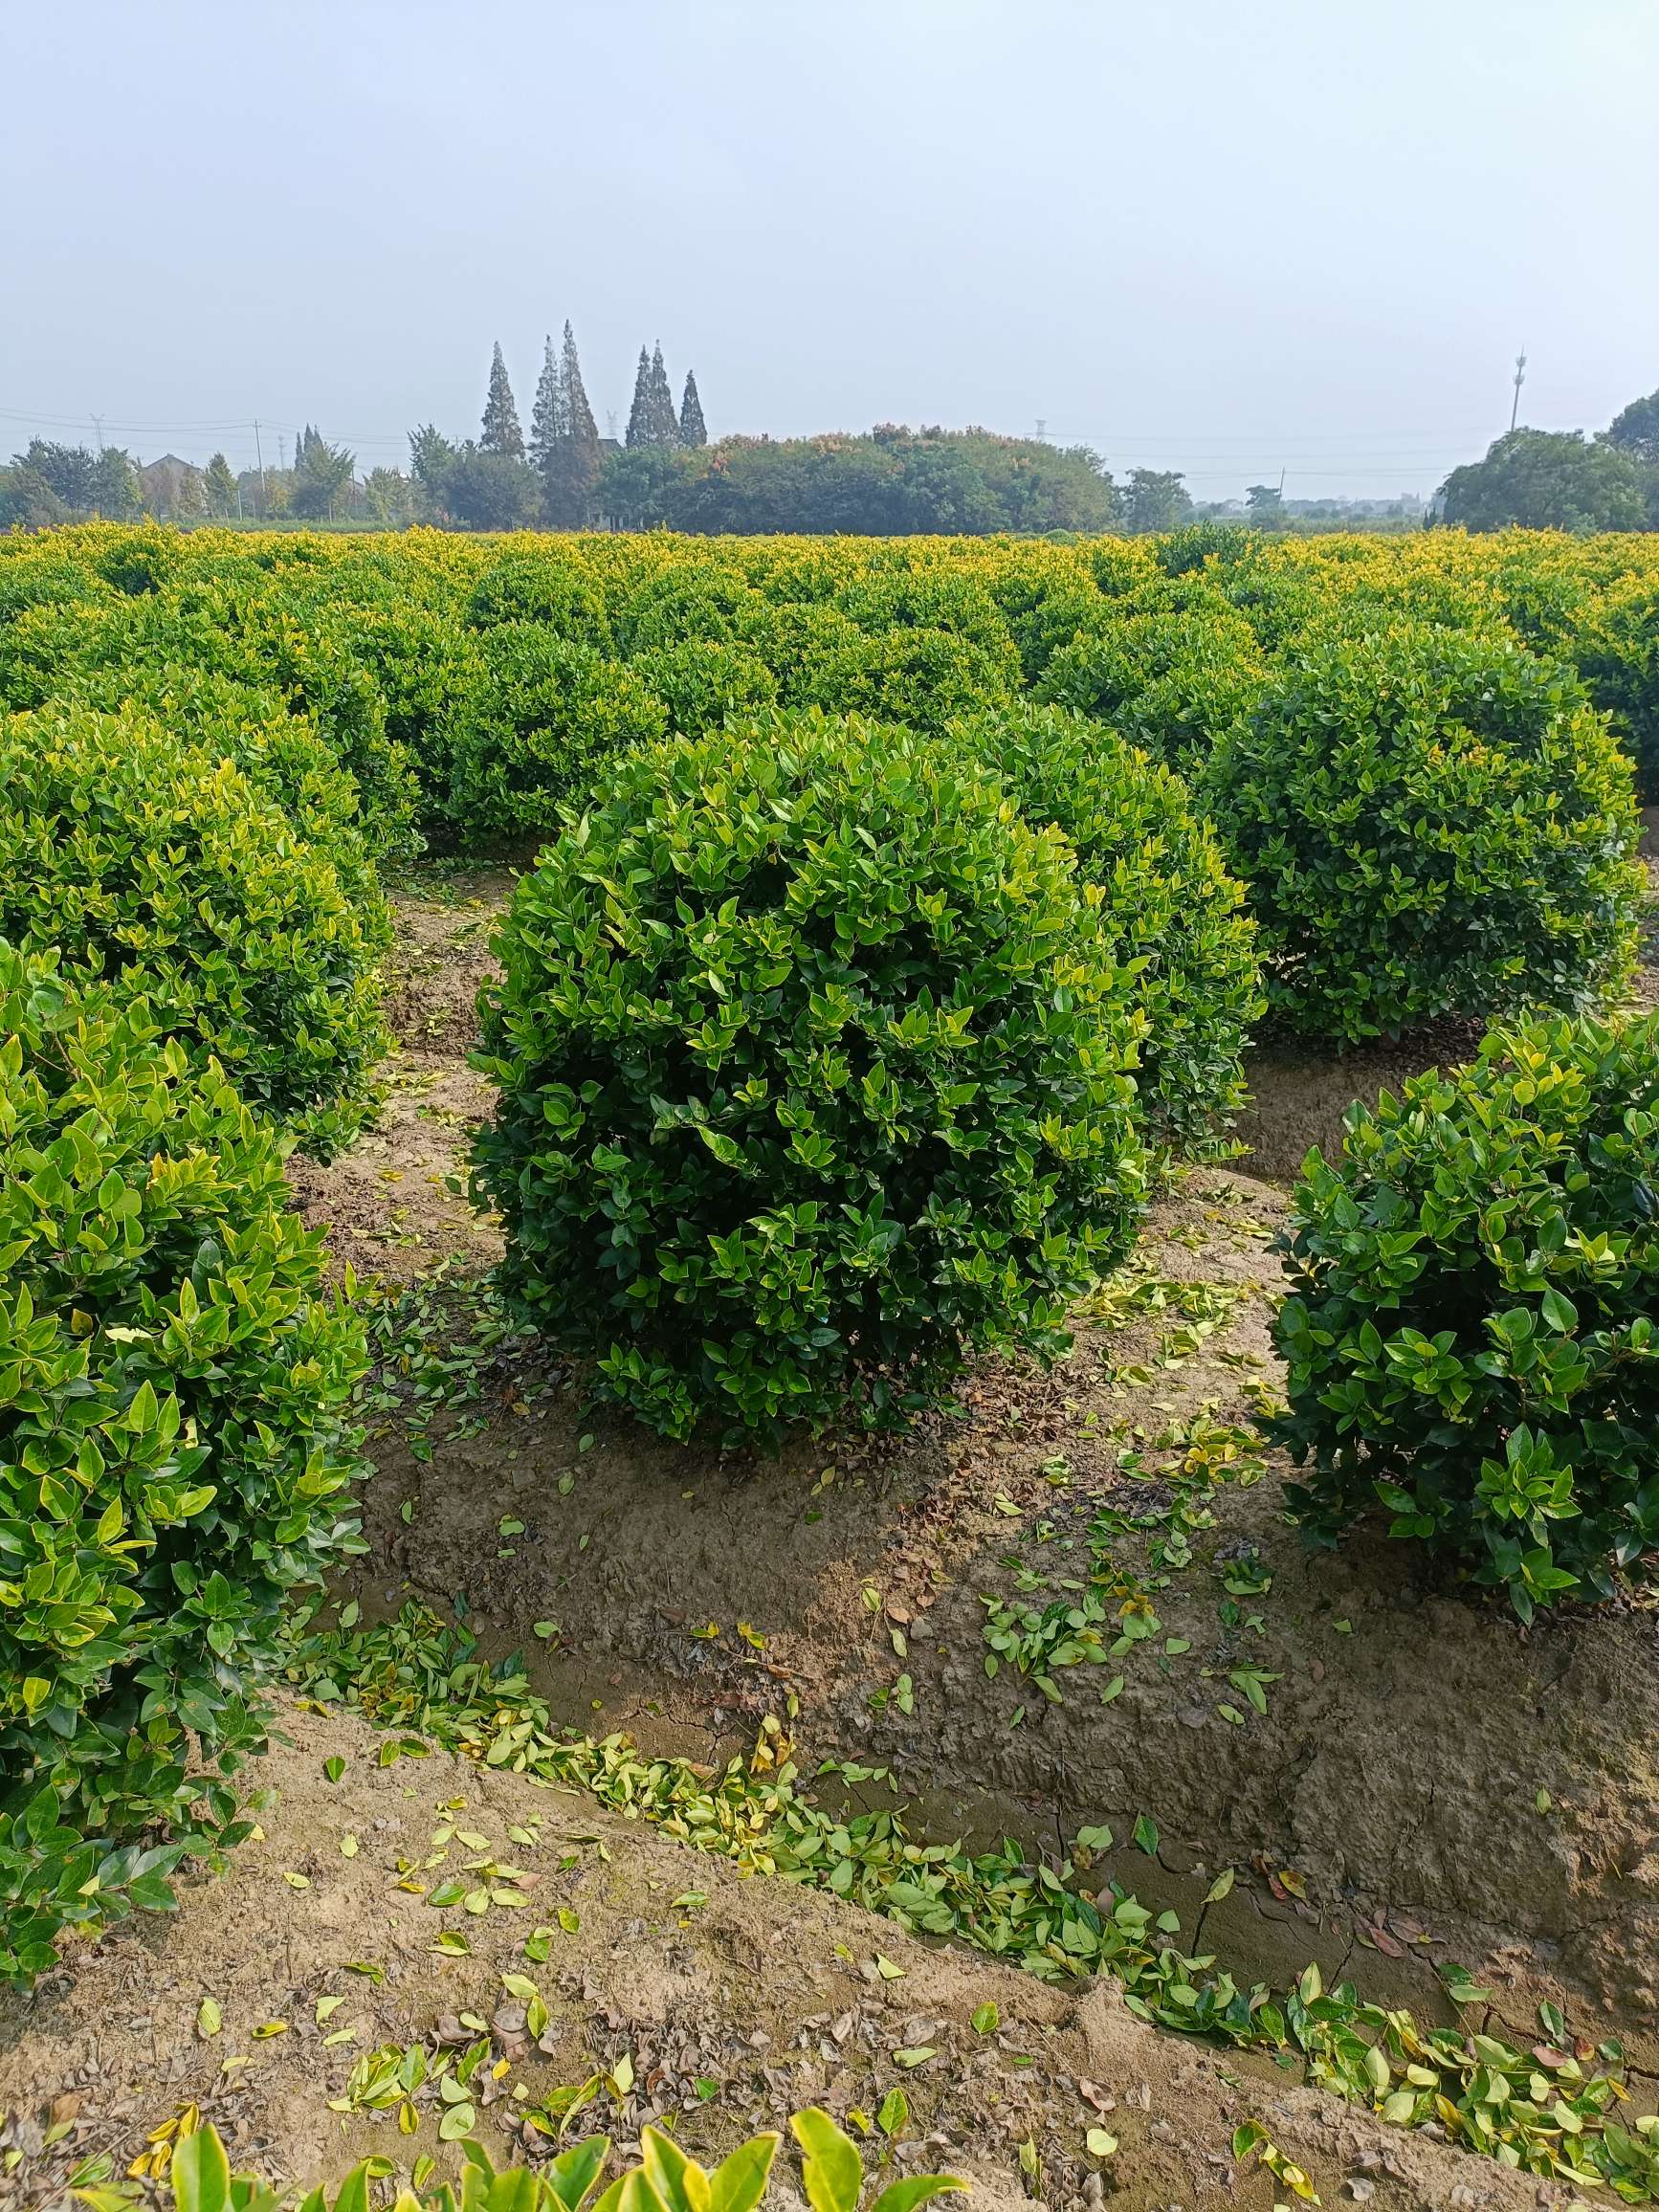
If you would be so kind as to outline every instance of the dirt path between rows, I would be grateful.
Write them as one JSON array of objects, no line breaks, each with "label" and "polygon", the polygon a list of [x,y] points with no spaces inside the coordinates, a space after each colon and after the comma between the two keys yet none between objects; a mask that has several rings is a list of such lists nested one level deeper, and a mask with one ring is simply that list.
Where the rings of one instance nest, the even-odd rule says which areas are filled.
[{"label": "dirt path between rows", "polygon": [[[68,2176],[102,2153],[121,2173],[152,2134],[191,2104],[225,2135],[234,2160],[302,2187],[374,2152],[406,2165],[424,2153],[453,2178],[460,2153],[438,2137],[439,2100],[418,2090],[406,2134],[394,2109],[336,2111],[366,2053],[489,2039],[476,2122],[499,2152],[561,2089],[607,2077],[571,2136],[605,2131],[630,2151],[647,2120],[672,2117],[685,2149],[707,2159],[811,2101],[874,2114],[896,2088],[910,2110],[891,2145],[892,2174],[947,2170],[971,2179],[977,2212],[1007,2212],[1033,2194],[1050,2202],[1152,2212],[1272,2204],[1272,2182],[1232,2161],[1232,2128],[1256,2118],[1334,2203],[1363,2201],[1379,2212],[1515,2212],[1565,2196],[1286,2082],[1272,2067],[1183,2044],[1136,2021],[1109,1983],[1062,1992],[1010,1967],[922,1943],[823,1894],[750,1878],[571,1795],[437,1756],[381,1766],[376,1737],[351,1716],[288,1712],[283,1743],[260,1763],[262,1837],[239,1850],[227,1876],[188,1892],[178,1925],[150,1919],[108,1937],[81,1968],[0,2001],[6,2145],[25,2155],[0,2185],[0,2203],[69,2212]],[[483,1853],[514,1867],[522,1905],[435,1911],[406,1887],[405,1866],[441,1854],[446,1868]],[[503,1972],[532,1980],[550,2018],[536,2042],[501,1983]],[[1117,2137],[1116,2155],[1089,2156],[1089,2127]],[[773,2201],[804,2212],[786,2179]],[[987,2002],[998,2009],[995,2028],[972,2025]],[[545,1962],[523,1948],[542,1929]],[[436,1955],[440,1932],[465,1950]]]}]

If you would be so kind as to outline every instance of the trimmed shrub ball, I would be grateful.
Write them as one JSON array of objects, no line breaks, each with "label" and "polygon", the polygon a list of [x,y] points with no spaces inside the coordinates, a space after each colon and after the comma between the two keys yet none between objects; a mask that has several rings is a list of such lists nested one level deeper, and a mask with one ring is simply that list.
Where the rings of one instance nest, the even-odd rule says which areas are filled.
[{"label": "trimmed shrub ball", "polygon": [[[0,933],[29,950],[60,947],[65,959],[149,999],[158,1023],[183,1039],[198,1063],[214,1056],[249,1103],[295,1127],[311,1150],[325,1150],[359,1128],[369,1102],[370,1074],[387,1043],[379,998],[379,961],[390,939],[389,914],[369,874],[354,830],[334,852],[329,836],[302,834],[282,802],[236,764],[136,709],[110,716],[73,706],[13,717],[0,723]],[[328,791],[314,790],[326,828]]]},{"label": "trimmed shrub ball", "polygon": [[559,1340],[594,1356],[601,1386],[664,1435],[774,1436],[795,1419],[821,1425],[848,1405],[871,1426],[900,1418],[984,1344],[1062,1350],[1068,1301],[1130,1247],[1145,1191],[1132,1072],[1141,1022],[1127,998],[1098,891],[1081,882],[1065,841],[1025,824],[1000,784],[950,750],[859,720],[780,714],[622,762],[593,812],[571,823],[520,885],[498,942],[502,981],[486,991],[483,1065],[499,1088],[498,1115],[476,1143],[476,1185],[506,1222],[505,1287],[520,1311]]},{"label": "trimmed shrub ball", "polygon": [[1312,1153],[1295,1194],[1283,1251],[1292,1288],[1275,1326],[1289,1374],[1282,1437],[1311,1471],[1290,1495],[1310,1529],[1330,1538],[1381,1508],[1391,1537],[1414,1539],[1508,1595],[1521,1619],[1563,1596],[1608,1598],[1621,1579],[1652,1579],[1659,1559],[1659,1017],[1619,1028],[1561,1019],[1492,1033],[1470,1069],[1421,1075],[1371,1110],[1354,1107],[1339,1160]]},{"label": "trimmed shrub ball", "polygon": [[1503,1017],[1536,1007],[1592,1011],[1629,971],[1644,879],[1635,853],[1638,822],[1629,768],[1572,674],[1501,638],[1404,625],[1380,635],[1324,637],[1295,654],[1258,707],[1221,739],[1199,787],[1260,925],[1271,1012],[1312,1037],[1353,1043],[1445,1016]]},{"label": "trimmed shrub ball", "polygon": [[1024,704],[1009,711],[970,717],[952,726],[952,736],[1003,776],[1031,826],[1056,825],[1075,852],[1080,875],[1099,889],[1108,938],[1144,1020],[1138,1087],[1148,1136],[1159,1149],[1202,1153],[1239,1109],[1245,1093],[1241,1055],[1250,1027],[1262,1009],[1255,926],[1244,908],[1244,889],[1228,874],[1213,829],[1196,813],[1183,780],[1114,734],[1075,714]]},{"label": "trimmed shrub ball", "polygon": [[31,1978],[51,1966],[64,1927],[87,1933],[137,1907],[171,1905],[167,1875],[187,1850],[205,1857],[246,1832],[221,1776],[262,1740],[256,1686],[276,1662],[278,1631],[289,1595],[360,1542],[343,1493],[361,1465],[350,1397],[368,1366],[362,1321],[349,1302],[323,1292],[321,1242],[293,1213],[277,1132],[249,1111],[215,1062],[193,1067],[178,1040],[163,1038],[145,1003],[64,973],[54,953],[23,953],[0,940],[0,1977]]}]

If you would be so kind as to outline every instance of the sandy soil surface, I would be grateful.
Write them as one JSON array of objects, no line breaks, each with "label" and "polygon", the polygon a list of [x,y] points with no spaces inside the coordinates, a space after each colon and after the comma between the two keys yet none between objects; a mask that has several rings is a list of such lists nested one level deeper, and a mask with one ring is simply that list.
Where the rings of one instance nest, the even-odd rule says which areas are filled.
[{"label": "sandy soil surface", "polygon": [[450,1255],[461,1268],[486,1268],[499,1256],[500,1237],[465,1203],[465,1155],[473,1134],[489,1111],[490,1088],[466,1063],[477,1036],[476,1004],[479,984],[493,969],[487,942],[512,880],[500,872],[468,871],[431,877],[421,890],[395,896],[399,935],[388,962],[387,1010],[395,1049],[381,1073],[387,1095],[378,1125],[325,1169],[302,1159],[291,1162],[291,1179],[307,1227],[325,1226],[335,1265],[393,1281],[409,1280]]},{"label": "sandy soil surface", "polygon": [[[490,2038],[474,2115],[478,2135],[502,2155],[557,2089],[608,2079],[571,2133],[608,2132],[626,2150],[648,2120],[673,2115],[685,2147],[707,2157],[810,2102],[874,2113],[900,2087],[911,2116],[891,2146],[893,2174],[946,2170],[969,2179],[981,2212],[1029,2201],[1161,2212],[1272,2204],[1272,2181],[1230,2157],[1232,2128],[1253,2118],[1310,2174],[1327,2203],[1365,2201],[1377,2212],[1512,2212],[1566,2196],[1286,2083],[1272,2068],[1188,2046],[1138,2023],[1108,1985],[1064,1993],[1008,1967],[923,1944],[835,1899],[736,1872],[566,1793],[437,1757],[380,1765],[377,1737],[351,1716],[289,1713],[283,1743],[260,1764],[262,1840],[242,1847],[228,1875],[188,1892],[177,1921],[149,1920],[110,1936],[81,1966],[0,2001],[6,2141],[26,2152],[0,2200],[37,2212],[70,2212],[69,2173],[102,2151],[122,2167],[188,2104],[221,2129],[235,2160],[303,2186],[379,2152],[404,2169],[424,2152],[453,2175],[460,2156],[437,2135],[438,2099],[416,2091],[413,2134],[401,2133],[395,2110],[337,2112],[365,2053],[418,2045],[431,2055]],[[522,1905],[437,1911],[404,1887],[403,1867],[437,1852],[512,1865]],[[549,2017],[535,2043],[502,1973],[531,1979]],[[774,2201],[800,2212],[792,2157],[784,2154]],[[1115,2156],[1090,2157],[1083,2138],[1092,2126],[1117,2137]],[[972,2015],[989,2002],[999,2009],[995,2031],[976,2031]],[[1036,2153],[1039,2179],[1029,2193],[1020,2145]],[[442,1932],[468,1946],[459,1957],[433,1954]],[[549,1941],[544,1964],[524,1952],[538,1928]],[[218,2008],[216,2032],[204,2030],[203,2001]],[[934,2051],[910,2068],[893,2053]]]}]

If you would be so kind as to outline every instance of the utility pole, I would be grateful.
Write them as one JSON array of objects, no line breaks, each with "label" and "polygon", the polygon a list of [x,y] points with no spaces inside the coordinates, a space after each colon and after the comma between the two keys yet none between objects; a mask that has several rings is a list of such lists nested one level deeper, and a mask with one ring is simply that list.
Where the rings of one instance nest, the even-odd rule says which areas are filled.
[{"label": "utility pole", "polygon": [[256,461],[260,481],[261,502],[261,520],[268,514],[268,495],[262,458],[262,450],[259,422],[256,417],[254,423],[256,448]]},{"label": "utility pole", "polygon": [[101,426],[102,418],[99,415],[95,414],[90,417],[95,427],[98,455],[100,460],[104,451],[104,444]]},{"label": "utility pole", "polygon": [[1524,380],[1527,357],[1523,348],[1516,358],[1514,381],[1514,398],[1512,404],[1512,418],[1510,428],[1512,435],[1515,430],[1518,413],[1518,403],[1520,390]]},{"label": "utility pole", "polygon": [[1035,431],[1037,442],[1046,442],[1046,418],[1038,417],[1036,421]]}]

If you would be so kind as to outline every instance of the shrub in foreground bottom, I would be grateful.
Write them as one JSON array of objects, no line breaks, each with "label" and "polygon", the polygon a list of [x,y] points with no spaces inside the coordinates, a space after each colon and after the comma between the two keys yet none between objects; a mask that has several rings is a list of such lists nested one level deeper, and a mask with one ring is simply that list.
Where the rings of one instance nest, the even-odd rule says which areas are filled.
[{"label": "shrub in foreground bottom", "polygon": [[476,1150],[479,1186],[505,1218],[507,1292],[548,1333],[596,1354],[602,1384],[665,1435],[686,1437],[705,1415],[730,1435],[832,1416],[852,1386],[869,1422],[892,1418],[971,1343],[1061,1348],[1067,1300],[1128,1248],[1143,1194],[1132,1073],[1139,1024],[1103,924],[1099,893],[1080,884],[1064,840],[1029,830],[999,785],[953,750],[938,754],[905,732],[807,715],[764,718],[704,741],[674,743],[622,763],[596,811],[568,828],[521,884],[498,946],[504,977],[487,997],[484,1066],[499,1087],[499,1111]]},{"label": "shrub in foreground bottom", "polygon": [[341,1519],[341,1493],[357,1465],[344,1405],[366,1361],[360,1323],[321,1291],[321,1246],[290,1210],[278,1138],[246,1110],[216,1065],[192,1071],[178,1041],[159,1043],[147,1008],[100,987],[71,989],[52,955],[21,955],[0,941],[0,1978],[42,1971],[63,1926],[98,1924],[135,1905],[168,1903],[166,1875],[185,1847],[225,1833],[235,1810],[230,1792],[190,1775],[187,1736],[230,1760],[260,1736],[250,1693],[290,1588],[312,1580],[356,1524]]},{"label": "shrub in foreground bottom", "polygon": [[[402,2191],[393,2212],[754,2212],[764,2198],[780,2136],[767,2131],[739,2146],[710,2173],[681,2149],[673,2133],[648,2125],[641,2131],[634,2162],[601,2191],[612,2142],[599,2135],[570,2144],[539,2166],[515,2163],[498,2171],[486,2148],[470,2136],[462,2142],[460,2186],[443,2180],[417,2194]],[[152,2178],[166,2180],[173,2212],[277,2212],[293,2200],[249,2174],[233,2174],[218,2132],[210,2125],[165,2140],[142,2160]],[[858,2212],[866,2194],[864,2158],[851,2137],[820,2108],[807,2108],[789,2120],[802,2155],[802,2184],[814,2212]],[[871,2194],[866,2212],[914,2212],[940,2194],[967,2188],[952,2176],[904,2176]],[[364,2160],[332,2194],[319,2186],[300,2201],[297,2212],[366,2212],[381,2161]]]},{"label": "shrub in foreground bottom", "polygon": [[1481,1582],[1504,1586],[1522,1619],[1561,1595],[1609,1597],[1617,1576],[1652,1576],[1659,1528],[1659,1016],[1622,1029],[1561,1021],[1492,1033],[1471,1069],[1418,1077],[1370,1110],[1354,1107],[1339,1161],[1312,1153],[1295,1194],[1285,1250],[1293,1289],[1276,1325],[1289,1374],[1282,1434],[1311,1471],[1290,1493],[1307,1526],[1330,1537],[1382,1506],[1393,1537],[1415,1538],[1461,1562]]}]

